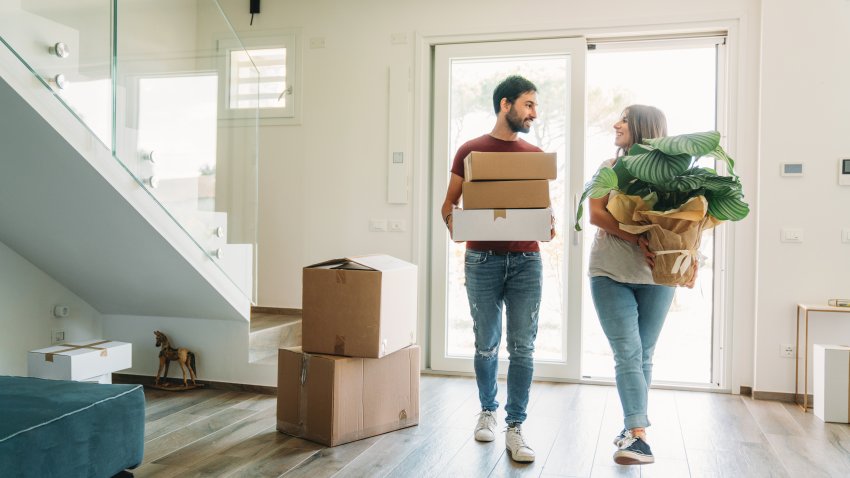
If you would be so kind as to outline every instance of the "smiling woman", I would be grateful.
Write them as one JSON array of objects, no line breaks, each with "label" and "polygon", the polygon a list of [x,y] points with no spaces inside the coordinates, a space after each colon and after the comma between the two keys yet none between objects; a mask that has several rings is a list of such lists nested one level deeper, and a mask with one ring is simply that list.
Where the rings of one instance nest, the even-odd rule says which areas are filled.
[{"label": "smiling woman", "polygon": [[[598,44],[588,55],[588,117],[584,181],[589,180],[604,160],[614,157],[629,135],[620,114],[627,105],[637,103],[653,105],[665,112],[670,135],[693,131],[722,130],[723,125],[717,123],[716,111],[722,104],[723,83],[718,82],[718,65],[723,65],[723,37],[713,38],[625,42]],[[719,383],[722,369],[722,319],[714,292],[720,286],[714,273],[716,250],[722,250],[724,230],[705,232],[699,251],[702,259],[695,289],[677,288],[664,330],[655,351],[653,374],[653,383],[662,382],[716,387]],[[601,329],[593,307],[582,307],[582,376],[596,380],[611,380],[614,364],[608,342]],[[596,227],[583,227],[582,244],[592,244]],[[697,162],[699,166],[716,168],[722,172],[725,167],[722,163],[715,165],[713,159],[705,158]],[[590,302],[590,283],[585,279],[583,289],[583,301]],[[622,71],[644,71],[652,74],[621,75]],[[584,264],[587,271],[589,249],[584,250]]]}]

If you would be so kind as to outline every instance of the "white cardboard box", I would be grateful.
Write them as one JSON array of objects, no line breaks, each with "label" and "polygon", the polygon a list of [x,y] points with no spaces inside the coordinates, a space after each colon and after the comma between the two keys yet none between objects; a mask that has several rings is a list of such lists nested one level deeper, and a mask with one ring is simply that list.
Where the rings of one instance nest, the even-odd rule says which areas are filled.
[{"label": "white cardboard box", "polygon": [[132,344],[106,340],[88,340],[53,346],[28,352],[28,376],[49,379],[83,381],[95,381],[99,383],[111,383],[111,373],[132,367]]},{"label": "white cardboard box", "polygon": [[826,422],[848,423],[850,412],[850,347],[838,345],[832,345],[814,344],[813,359],[813,389],[814,415]]},{"label": "white cardboard box", "polygon": [[458,241],[480,240],[485,241],[549,241],[551,237],[551,222],[552,212],[550,208],[540,209],[488,209],[466,210],[455,208],[452,213],[453,240]]}]

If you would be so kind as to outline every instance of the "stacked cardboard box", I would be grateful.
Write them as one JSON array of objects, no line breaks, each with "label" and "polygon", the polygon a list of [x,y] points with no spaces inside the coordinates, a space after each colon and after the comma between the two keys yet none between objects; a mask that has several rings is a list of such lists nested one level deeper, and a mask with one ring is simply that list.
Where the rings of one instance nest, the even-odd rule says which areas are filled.
[{"label": "stacked cardboard box", "polygon": [[520,153],[496,152],[472,152],[464,160],[465,176],[462,188],[463,209],[453,209],[453,239],[457,241],[478,240],[499,240],[546,241],[550,240],[551,218],[549,181],[557,178],[557,162],[555,153],[524,152]]},{"label": "stacked cardboard box", "polygon": [[386,255],[374,255],[333,260],[305,267],[303,271],[302,347],[279,350],[277,428],[287,434],[333,446],[418,424],[419,412],[419,347],[415,345],[417,309],[417,266]]}]

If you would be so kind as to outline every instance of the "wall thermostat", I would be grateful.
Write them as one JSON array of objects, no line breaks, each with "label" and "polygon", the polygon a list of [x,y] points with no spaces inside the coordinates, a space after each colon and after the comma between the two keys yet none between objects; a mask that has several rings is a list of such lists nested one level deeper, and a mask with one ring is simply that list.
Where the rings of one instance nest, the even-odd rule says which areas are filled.
[{"label": "wall thermostat", "polygon": [[850,186],[850,159],[840,159],[839,162],[838,181],[839,185]]},{"label": "wall thermostat", "polygon": [[803,176],[803,163],[787,163],[783,162],[781,165],[781,172],[780,172],[782,176]]}]

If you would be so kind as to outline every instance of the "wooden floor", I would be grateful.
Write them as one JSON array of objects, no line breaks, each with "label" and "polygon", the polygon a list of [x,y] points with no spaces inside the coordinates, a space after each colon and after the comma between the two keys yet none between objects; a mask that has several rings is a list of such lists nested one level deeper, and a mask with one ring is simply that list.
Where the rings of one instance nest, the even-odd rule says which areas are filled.
[{"label": "wooden floor", "polygon": [[136,477],[240,476],[245,477],[409,477],[430,476],[467,478],[493,476],[598,477],[850,477],[850,425],[827,424],[792,405],[723,394],[660,390],[651,391],[649,442],[656,456],[656,464],[626,467],[612,463],[613,439],[623,424],[615,387],[534,382],[524,432],[537,454],[537,461],[528,465],[514,464],[504,452],[504,433],[491,444],[478,443],[471,437],[478,409],[475,381],[469,378],[423,375],[421,382],[421,425],[332,448],[328,448],[275,432],[275,396],[200,389],[184,394],[146,389],[147,411],[144,464],[133,471]]}]

